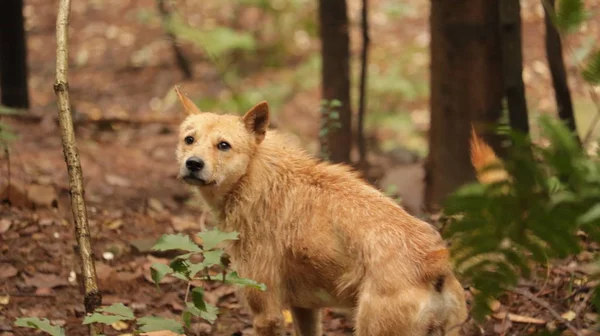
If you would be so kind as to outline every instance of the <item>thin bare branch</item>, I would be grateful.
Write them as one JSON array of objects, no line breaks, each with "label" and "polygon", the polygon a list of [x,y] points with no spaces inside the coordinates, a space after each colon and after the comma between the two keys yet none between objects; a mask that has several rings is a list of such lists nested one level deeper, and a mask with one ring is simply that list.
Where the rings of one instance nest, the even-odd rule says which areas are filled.
[{"label": "thin bare branch", "polygon": [[[86,313],[92,313],[101,303],[101,297],[96,280],[96,272],[92,253],[84,195],[82,171],[75,139],[68,90],[68,29],[70,9],[70,0],[60,0],[56,26],[56,39],[57,43],[56,54],[56,81],[54,85],[54,89],[57,99],[59,122],[64,155],[69,175],[69,180],[71,204],[81,265],[82,283],[84,290],[84,304]],[[90,336],[102,334],[101,326],[93,323],[90,327]]]}]

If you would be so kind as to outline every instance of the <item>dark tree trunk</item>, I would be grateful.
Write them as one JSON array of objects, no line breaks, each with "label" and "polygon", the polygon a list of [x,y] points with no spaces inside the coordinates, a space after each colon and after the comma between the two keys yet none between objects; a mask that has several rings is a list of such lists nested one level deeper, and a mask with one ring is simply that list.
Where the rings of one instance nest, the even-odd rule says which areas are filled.
[{"label": "dark tree trunk", "polygon": [[[546,53],[555,93],[555,98],[559,117],[568,127],[573,133],[574,137],[581,143],[580,139],[577,133],[572,101],[568,85],[562,50],[562,45],[559,33],[552,21],[551,17],[548,12],[545,5],[545,22],[546,34],[545,41]],[[546,1],[546,5],[554,10],[555,0],[541,0]]]},{"label": "dark tree trunk", "polygon": [[529,132],[528,114],[525,94],[525,90],[522,76],[523,68],[521,29],[520,4],[518,0],[499,0],[501,22],[500,31],[502,42],[502,46],[504,81],[504,90],[508,105],[510,125],[512,129],[525,133]]},{"label": "dark tree trunk", "polygon": [[4,105],[19,108],[29,108],[28,86],[27,51],[25,30],[24,27],[23,4],[23,0],[4,0],[0,6],[0,89],[1,93],[0,102]]},{"label": "dark tree trunk", "polygon": [[346,0],[319,0],[319,12],[320,32],[322,47],[322,98],[327,101],[337,100],[341,102],[341,106],[334,109],[339,113],[339,120],[332,120],[330,114],[325,111],[322,116],[324,128],[328,131],[321,139],[321,146],[326,149],[326,157],[333,162],[349,162],[352,142],[352,127],[351,122],[352,118],[350,104],[350,81],[349,60],[350,56],[347,9]]},{"label": "dark tree trunk", "polygon": [[461,185],[474,179],[474,171],[470,163],[469,148],[470,129],[472,124],[495,148],[498,141],[490,136],[493,124],[497,122],[501,114],[501,103],[503,95],[501,42],[499,35],[499,9],[497,1],[481,0],[432,0],[430,23],[431,39],[431,97],[430,101],[431,115],[431,124],[429,132],[429,152],[426,168],[426,180],[425,203],[430,210],[437,210],[446,196]]},{"label": "dark tree trunk", "polygon": [[361,57],[361,66],[359,95],[358,121],[357,130],[357,142],[359,154],[359,167],[366,171],[367,167],[367,152],[364,134],[364,122],[366,103],[366,90],[367,80],[368,58],[368,52],[370,40],[369,34],[368,13],[368,0],[362,0],[362,7],[361,15],[362,19],[362,33],[363,43]]}]

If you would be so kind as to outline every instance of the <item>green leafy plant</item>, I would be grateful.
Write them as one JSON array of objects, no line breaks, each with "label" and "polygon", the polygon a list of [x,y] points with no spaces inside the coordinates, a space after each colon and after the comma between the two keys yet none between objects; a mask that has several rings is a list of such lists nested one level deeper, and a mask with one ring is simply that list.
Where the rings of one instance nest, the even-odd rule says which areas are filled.
[{"label": "green leafy plant", "polygon": [[[262,291],[266,290],[266,286],[250,279],[240,277],[237,272],[228,270],[229,260],[223,249],[216,247],[221,243],[238,239],[238,232],[223,232],[215,229],[197,234],[202,241],[202,247],[194,243],[189,236],[181,234],[170,234],[164,235],[154,244],[153,251],[183,251],[168,264],[155,263],[151,265],[151,276],[157,287],[163,278],[169,275],[188,283],[184,300],[185,308],[181,315],[181,321],[177,320],[154,316],[147,316],[136,318],[133,311],[122,303],[117,303],[107,307],[100,307],[92,314],[85,317],[82,324],[98,323],[109,325],[122,321],[135,321],[138,331],[146,332],[166,330],[182,334],[186,327],[190,327],[192,319],[196,317],[212,323],[217,319],[218,308],[204,301],[204,289],[200,287],[192,288],[192,282],[199,281],[213,281],[218,280],[228,284],[252,287]],[[54,336],[65,336],[64,330],[60,327],[51,325],[48,320],[28,317],[16,319],[15,325],[37,329]],[[211,270],[219,271],[219,276],[211,276]],[[198,262],[192,260],[202,256],[202,261]]]},{"label": "green leafy plant", "polygon": [[583,247],[577,235],[578,230],[585,232],[592,241],[600,242],[600,162],[587,156],[562,122],[543,116],[539,121],[543,135],[549,142],[549,146],[542,146],[532,143],[524,135],[509,133],[512,146],[502,167],[488,167],[489,170],[503,169],[508,173],[509,179],[491,184],[472,183],[464,186],[449,197],[445,204],[444,213],[451,221],[443,235],[452,241],[451,247],[457,272],[471,283],[478,292],[474,298],[473,316],[480,321],[489,311],[488,302],[516,285],[520,277],[532,277],[534,265],[544,264],[550,259],[566,257],[581,252]]}]

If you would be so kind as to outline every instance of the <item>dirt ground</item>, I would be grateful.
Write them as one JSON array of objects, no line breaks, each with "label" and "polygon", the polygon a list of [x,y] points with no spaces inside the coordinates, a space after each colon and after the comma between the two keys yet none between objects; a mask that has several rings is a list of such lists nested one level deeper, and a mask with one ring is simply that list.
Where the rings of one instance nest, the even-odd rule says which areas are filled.
[{"label": "dirt ground", "polygon": [[[186,186],[176,179],[177,167],[175,163],[176,125],[182,117],[170,93],[174,85],[181,84],[185,91],[218,97],[225,87],[203,54],[190,46],[183,45],[194,66],[195,79],[185,82],[175,66],[168,42],[160,25],[141,25],[132,18],[142,9],[156,11],[152,0],[97,0],[74,2],[70,35],[71,55],[70,89],[79,150],[84,174],[89,221],[103,304],[122,302],[133,308],[138,316],[151,315],[178,317],[183,308],[184,282],[172,281],[162,285],[160,291],[150,282],[149,264],[166,257],[149,251],[154,241],[164,233],[197,233],[202,227],[211,225]],[[78,285],[79,269],[74,251],[75,245],[66,171],[56,117],[56,108],[52,85],[54,81],[54,32],[56,1],[25,0],[28,32],[31,105],[28,118],[5,118],[1,121],[11,125],[19,137],[10,144],[10,154],[0,154],[0,192],[10,183],[13,187],[9,203],[0,205],[0,336],[33,335],[33,330],[14,327],[13,320],[18,317],[44,317],[66,327],[67,335],[84,335],[87,329],[81,326],[84,310]],[[599,246],[589,245],[587,253],[546,266],[539,279],[525,282],[518,288],[534,294],[534,301],[520,293],[509,293],[499,299],[498,312],[480,327],[471,321],[466,326],[469,335],[526,335],[545,328],[564,330],[567,324],[553,315],[561,315],[576,329],[587,329],[598,316],[589,306],[591,284],[579,265],[595,257]],[[524,1],[525,76],[531,108],[538,113],[552,110],[554,104],[548,71],[544,61],[542,21],[537,1]],[[402,52],[403,43],[428,40],[427,1],[413,1],[402,21],[386,18],[384,8],[393,1],[373,1],[373,53]],[[220,307],[220,314],[216,324],[194,321],[188,335],[252,335],[250,316],[234,296],[235,287],[205,283],[207,301]],[[381,173],[380,186],[395,185],[406,206],[414,213],[420,213],[423,184],[421,162],[404,156],[379,154],[372,157]],[[286,100],[274,121],[280,129],[295,131],[312,149],[318,129],[319,91],[317,87],[300,90]],[[344,312],[325,310],[324,331],[326,335],[351,335],[353,323]],[[280,73],[294,68],[294,61],[281,69],[269,69],[249,77],[244,85],[281,80]],[[228,6],[219,7],[216,1],[194,3],[187,1],[186,12],[224,15]],[[420,121],[418,112],[427,109],[427,98],[423,97],[405,104],[414,122],[427,126],[428,120]],[[586,89],[576,77],[576,66],[569,65],[570,85],[578,102],[587,99]],[[125,335],[132,330],[132,325],[119,325],[117,330],[106,328],[106,335]],[[359,1],[350,1],[353,22],[357,23]],[[598,36],[598,23],[586,26],[586,36]],[[358,54],[358,32],[353,28],[353,51]],[[591,1],[595,9],[600,8],[599,1]],[[576,37],[573,46],[583,39]],[[117,118],[124,122],[109,122]]]}]

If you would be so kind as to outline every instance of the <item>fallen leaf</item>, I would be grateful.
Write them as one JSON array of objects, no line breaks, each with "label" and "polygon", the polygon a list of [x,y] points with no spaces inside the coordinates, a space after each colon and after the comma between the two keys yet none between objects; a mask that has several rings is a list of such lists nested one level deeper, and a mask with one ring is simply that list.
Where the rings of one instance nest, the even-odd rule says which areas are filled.
[{"label": "fallen leaf", "polygon": [[121,331],[127,329],[129,326],[126,322],[122,321],[117,321],[113,323],[112,322],[111,327],[114,329],[118,331]]},{"label": "fallen leaf", "polygon": [[8,295],[2,296],[4,295],[0,295],[0,305],[8,305],[10,301],[10,296]]},{"label": "fallen leaf", "polygon": [[27,195],[31,202],[37,206],[49,207],[53,205],[56,201],[58,197],[56,190],[53,186],[49,185],[42,185],[32,184],[27,187]]},{"label": "fallen leaf", "polygon": [[165,207],[164,206],[158,199],[154,198],[149,198],[148,201],[148,207],[153,210],[157,212],[161,213],[165,211]]},{"label": "fallen leaf", "polygon": [[129,187],[131,184],[130,180],[126,178],[116,175],[111,174],[107,174],[105,177],[106,182],[111,185],[121,187]]},{"label": "fallen leaf", "polygon": [[11,227],[12,223],[10,220],[6,219],[1,219],[0,222],[0,234],[7,232],[10,227]]},{"label": "fallen leaf", "polygon": [[15,276],[18,274],[18,270],[13,266],[9,264],[5,263],[0,263],[0,279],[7,279]]},{"label": "fallen leaf", "polygon": [[121,219],[116,219],[111,221],[110,221],[105,224],[105,226],[112,230],[115,230],[122,226],[123,222]]},{"label": "fallen leaf", "polygon": [[44,185],[32,184],[27,186],[11,180],[11,184],[7,185],[4,190],[0,194],[0,199],[9,201],[12,206],[24,208],[33,208],[34,206],[47,207],[53,206],[57,199],[57,193],[55,188],[50,185]]},{"label": "fallen leaf", "polygon": [[[175,216],[171,218],[172,222],[172,225],[175,231],[179,232],[184,231],[190,229],[194,229],[199,230],[201,227],[201,225],[188,218],[184,218],[177,216]],[[200,221],[204,221],[203,216],[200,219]]]},{"label": "fallen leaf", "polygon": [[48,274],[38,273],[31,277],[24,277],[25,284],[28,286],[32,286],[38,288],[53,288],[62,286],[66,286],[70,283],[67,280],[53,274]]},{"label": "fallen leaf", "polygon": [[96,262],[95,264],[97,276],[99,280],[105,280],[109,278],[112,274],[113,272],[113,268],[103,262]]},{"label": "fallen leaf", "polygon": [[570,310],[566,312],[562,314],[561,313],[561,317],[568,321],[571,321],[575,319],[577,315],[574,311]]},{"label": "fallen leaf", "polygon": [[501,306],[501,303],[499,301],[495,300],[490,300],[490,303],[489,301],[488,305],[492,312],[495,312],[499,310]]}]

